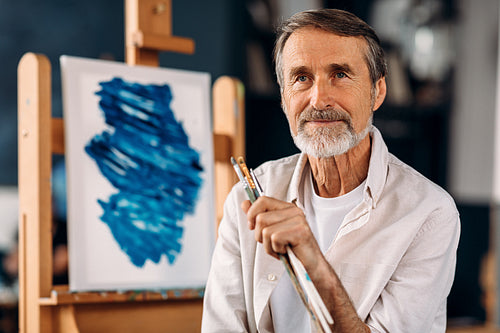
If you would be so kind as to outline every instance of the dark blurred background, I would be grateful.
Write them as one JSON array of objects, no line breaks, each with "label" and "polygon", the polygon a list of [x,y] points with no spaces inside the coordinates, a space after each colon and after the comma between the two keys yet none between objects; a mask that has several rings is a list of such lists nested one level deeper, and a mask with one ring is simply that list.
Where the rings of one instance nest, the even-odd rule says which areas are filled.
[{"label": "dark blurred background", "polygon": [[[450,325],[469,325],[493,320],[495,290],[494,257],[490,240],[490,208],[494,202],[496,113],[499,4],[497,0],[474,1],[470,0],[257,0],[173,0],[173,35],[193,38],[197,44],[195,55],[161,54],[160,66],[210,72],[213,81],[223,74],[242,79],[246,89],[247,163],[254,167],[267,160],[279,158],[297,152],[290,137],[285,117],[280,107],[280,98],[272,61],[275,27],[281,19],[303,9],[324,7],[345,9],[354,13],[369,23],[377,30],[385,48],[389,64],[388,95],[384,104],[375,114],[374,123],[381,131],[391,152],[446,189],[455,197],[461,214],[462,231],[455,283],[449,298],[448,311]],[[47,54],[52,64],[53,92],[53,116],[62,116],[59,56],[64,54],[76,56],[124,61],[124,1],[26,0],[9,1],[0,0],[0,186],[0,205],[3,218],[0,225],[0,251],[4,263],[0,278],[0,316],[0,332],[17,331],[8,322],[15,314],[16,284],[14,275],[5,267],[16,243],[17,209],[17,64],[25,51]],[[64,223],[64,172],[57,171],[53,179],[56,196],[56,218]],[[55,170],[61,170],[62,160],[55,160]]]}]

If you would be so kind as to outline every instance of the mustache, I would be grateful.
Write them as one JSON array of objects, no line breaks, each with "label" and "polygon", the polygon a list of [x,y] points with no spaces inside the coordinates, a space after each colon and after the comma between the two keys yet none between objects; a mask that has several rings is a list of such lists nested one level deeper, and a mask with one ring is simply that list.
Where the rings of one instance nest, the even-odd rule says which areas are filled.
[{"label": "mustache", "polygon": [[346,122],[348,126],[352,126],[352,119],[350,115],[346,112],[341,110],[331,108],[329,109],[324,109],[320,110],[312,108],[306,108],[300,115],[298,120],[299,126],[303,126],[306,122],[311,121],[323,120],[334,121],[342,121]]}]

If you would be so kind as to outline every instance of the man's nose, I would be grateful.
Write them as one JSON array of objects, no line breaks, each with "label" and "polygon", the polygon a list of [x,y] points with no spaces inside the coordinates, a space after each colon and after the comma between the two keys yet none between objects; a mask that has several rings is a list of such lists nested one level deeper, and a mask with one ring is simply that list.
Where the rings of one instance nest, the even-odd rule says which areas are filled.
[{"label": "man's nose", "polygon": [[310,102],[311,106],[318,110],[322,110],[333,106],[334,102],[333,90],[330,82],[324,81],[316,81],[313,86],[311,91],[311,95]]}]

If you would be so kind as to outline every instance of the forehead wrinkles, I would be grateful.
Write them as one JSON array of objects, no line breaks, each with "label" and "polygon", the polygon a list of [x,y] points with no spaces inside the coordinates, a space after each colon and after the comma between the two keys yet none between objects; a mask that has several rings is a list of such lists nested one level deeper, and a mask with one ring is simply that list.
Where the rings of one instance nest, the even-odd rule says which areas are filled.
[{"label": "forehead wrinkles", "polygon": [[360,36],[341,36],[313,27],[307,27],[299,29],[292,33],[286,42],[282,50],[281,69],[284,76],[288,76],[292,67],[296,68],[309,69],[320,64],[326,70],[331,69],[331,65],[342,65],[351,63],[359,69],[369,74],[368,61],[368,45],[365,39]]}]

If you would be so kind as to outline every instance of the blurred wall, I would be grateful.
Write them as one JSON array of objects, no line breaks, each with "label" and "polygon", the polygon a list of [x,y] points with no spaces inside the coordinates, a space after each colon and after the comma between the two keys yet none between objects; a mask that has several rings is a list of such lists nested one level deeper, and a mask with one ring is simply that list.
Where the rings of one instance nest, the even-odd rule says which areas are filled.
[{"label": "blurred wall", "polygon": [[493,190],[493,177],[495,172],[494,165],[494,140],[496,128],[495,123],[497,71],[499,5],[498,0],[483,0],[479,2],[472,0],[458,0],[460,11],[460,23],[456,29],[457,45],[455,88],[453,107],[451,118],[449,178],[450,190],[456,199],[461,202],[489,204],[492,198]]},{"label": "blurred wall", "polygon": [[[489,242],[495,240],[491,206],[494,193],[494,179],[500,171],[495,167],[494,158],[497,154],[494,139],[499,129],[496,125],[496,110],[498,70],[499,4],[498,0],[456,0],[459,12],[456,34],[456,67],[454,83],[453,108],[450,117],[450,145],[448,171],[449,190],[456,200],[461,217],[462,232],[458,253],[456,277],[449,301],[449,315],[466,318],[471,322],[496,319],[494,302],[498,303],[498,296],[494,294],[497,282],[494,270],[497,244]],[[500,240],[497,235],[496,242]]]}]

